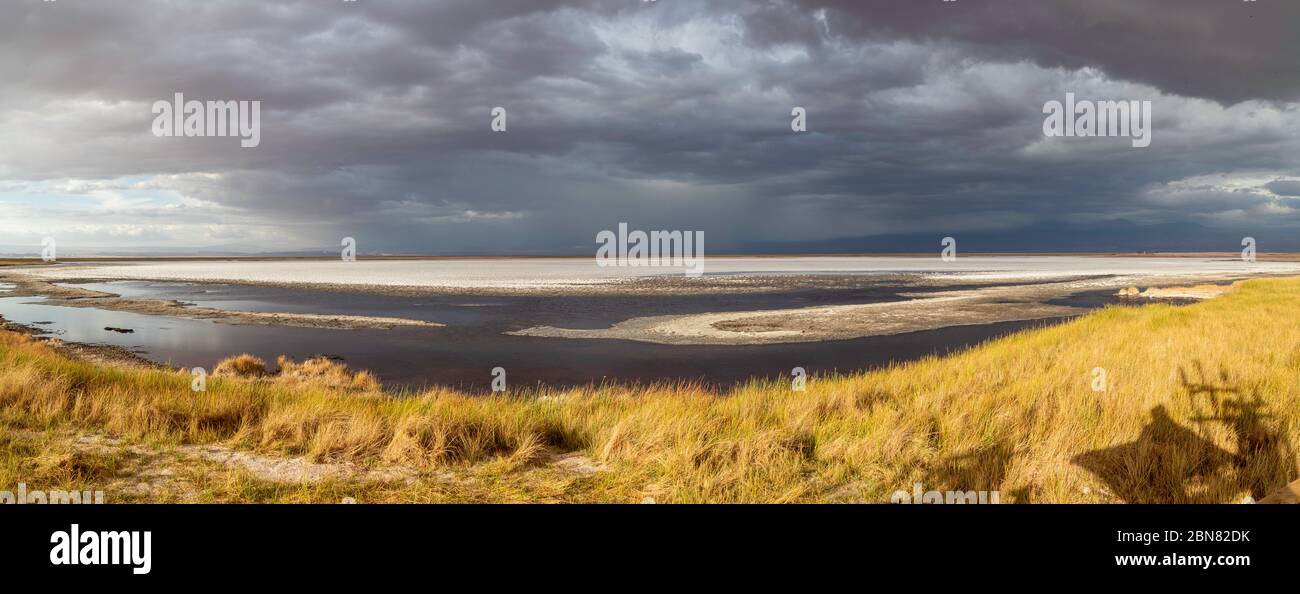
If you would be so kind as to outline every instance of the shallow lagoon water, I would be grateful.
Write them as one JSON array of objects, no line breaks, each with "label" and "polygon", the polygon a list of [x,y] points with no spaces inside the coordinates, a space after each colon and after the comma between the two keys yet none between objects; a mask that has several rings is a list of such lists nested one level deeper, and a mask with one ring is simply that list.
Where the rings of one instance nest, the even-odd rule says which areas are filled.
[{"label": "shallow lagoon water", "polygon": [[[133,298],[168,299],[231,310],[391,316],[443,322],[447,327],[380,330],[341,330],[252,325],[40,304],[41,297],[0,297],[0,314],[11,321],[41,328],[67,341],[106,344],[127,348],[146,358],[179,367],[211,367],[223,357],[248,351],[271,362],[280,354],[300,359],[318,354],[341,358],[353,367],[373,370],[386,385],[414,387],[439,384],[486,392],[494,366],[505,367],[510,385],[573,385],[604,381],[699,380],[725,386],[757,377],[788,377],[793,366],[803,367],[810,373],[833,371],[849,372],[956,350],[1019,330],[1054,323],[1044,321],[965,326],[897,335],[815,343],[739,346],[677,346],[617,340],[582,340],[511,336],[501,333],[540,324],[598,329],[634,316],[895,300],[899,290],[916,291],[915,287],[791,291],[782,293],[681,296],[436,296],[407,297],[235,285],[137,281],[76,284]],[[1092,308],[1114,301],[1106,295],[1087,294],[1064,302]],[[103,330],[107,326],[133,329],[135,333],[123,334]]]}]

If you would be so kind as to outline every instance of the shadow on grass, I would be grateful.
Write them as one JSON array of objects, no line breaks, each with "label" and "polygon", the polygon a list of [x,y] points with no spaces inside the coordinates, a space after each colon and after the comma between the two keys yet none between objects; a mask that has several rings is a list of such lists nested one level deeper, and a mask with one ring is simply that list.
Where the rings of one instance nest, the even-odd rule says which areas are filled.
[{"label": "shadow on grass", "polygon": [[[1187,368],[1179,369],[1181,388],[1197,409],[1208,411],[1192,418],[1198,430],[1180,425],[1171,418],[1163,405],[1151,409],[1152,420],[1144,427],[1135,441],[1075,456],[1074,462],[1090,471],[1103,481],[1117,497],[1128,503],[1229,503],[1231,498],[1245,491],[1257,500],[1291,480],[1296,471],[1296,458],[1288,436],[1289,428],[1285,419],[1269,414],[1260,394],[1234,384],[1225,369],[1215,377],[1207,374],[1197,362],[1193,367],[1195,378],[1190,378]],[[1234,453],[1219,447],[1206,437],[1206,431],[1216,426],[1227,429],[1235,445]]]},{"label": "shadow on grass", "polygon": [[[947,458],[937,466],[928,470],[924,479],[924,484],[942,491],[947,490],[985,492],[998,491],[1003,483],[1014,452],[1013,448],[1004,443],[998,443],[991,446],[973,449]],[[1023,503],[1028,501],[1028,492],[1022,489],[1011,492],[1009,502]]]}]

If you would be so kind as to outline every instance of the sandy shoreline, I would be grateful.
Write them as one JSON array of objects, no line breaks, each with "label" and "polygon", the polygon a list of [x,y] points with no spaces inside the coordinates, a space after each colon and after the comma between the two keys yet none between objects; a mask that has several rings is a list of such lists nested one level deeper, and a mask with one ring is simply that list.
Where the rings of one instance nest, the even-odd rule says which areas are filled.
[{"label": "sandy shoreline", "polygon": [[1,295],[8,297],[44,297],[37,305],[91,308],[152,315],[174,316],[195,319],[212,319],[235,324],[252,324],[347,330],[352,329],[390,329],[396,327],[443,327],[440,323],[400,318],[335,314],[319,314],[239,311],[196,306],[173,300],[128,299],[115,294],[59,285],[12,271],[0,275],[0,281],[15,285],[14,289]]},{"label": "sandy shoreline", "polygon": [[[581,339],[604,338],[679,345],[748,345],[828,341],[897,334],[960,326],[1059,318],[1087,313],[1088,308],[1052,304],[1047,302],[1089,291],[1108,290],[1153,281],[1131,277],[1116,277],[1108,279],[1083,279],[1065,282],[993,287],[905,295],[912,298],[906,301],[752,311],[640,317],[627,320],[605,329],[572,329],[538,326],[511,333],[522,336]],[[1204,290],[1157,289],[1148,291],[1141,297],[1149,300],[1209,298],[1223,293]],[[1227,282],[1234,279],[1197,277],[1171,278],[1158,279],[1168,283],[1220,281]]]},{"label": "sandy shoreline", "polygon": [[27,335],[43,342],[62,354],[76,360],[114,367],[154,369],[173,369],[170,366],[151,361],[127,348],[112,345],[85,343],[63,340],[40,327],[21,324],[6,319],[0,315],[0,329]]}]

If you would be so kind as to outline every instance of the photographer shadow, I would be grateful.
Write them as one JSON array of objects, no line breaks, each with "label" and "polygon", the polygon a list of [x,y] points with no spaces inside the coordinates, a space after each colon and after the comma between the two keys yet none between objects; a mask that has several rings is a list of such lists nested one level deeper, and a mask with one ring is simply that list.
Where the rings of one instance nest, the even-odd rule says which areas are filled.
[{"label": "photographer shadow", "polygon": [[[1296,472],[1296,461],[1286,421],[1267,413],[1265,403],[1257,390],[1249,393],[1233,384],[1226,370],[1220,371],[1217,381],[1206,374],[1198,362],[1193,366],[1199,380],[1189,379],[1186,367],[1179,370],[1182,390],[1198,408],[1208,405],[1208,413],[1190,419],[1201,426],[1200,432],[1174,422],[1162,404],[1151,409],[1152,418],[1133,442],[1080,454],[1072,460],[1101,479],[1117,497],[1128,503],[1224,503],[1244,490],[1257,500],[1290,481]],[[1216,425],[1227,429],[1235,446],[1235,452],[1224,450],[1206,437],[1204,431]]]}]

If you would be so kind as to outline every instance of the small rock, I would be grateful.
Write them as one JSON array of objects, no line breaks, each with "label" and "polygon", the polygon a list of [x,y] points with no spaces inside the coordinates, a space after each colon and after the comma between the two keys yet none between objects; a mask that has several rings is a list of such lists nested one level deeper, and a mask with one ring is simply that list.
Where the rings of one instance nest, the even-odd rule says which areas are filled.
[{"label": "small rock", "polygon": [[655,497],[648,496],[643,498],[640,502],[640,504],[657,504]]},{"label": "small rock", "polygon": [[132,329],[114,327],[108,326],[110,327],[104,327],[104,330],[113,332],[126,334],[129,333],[134,333],[134,330]]}]

